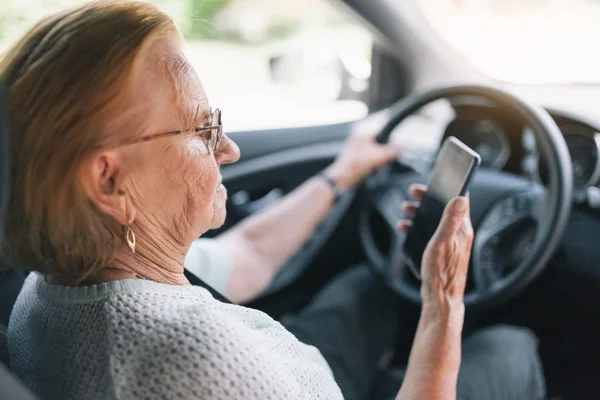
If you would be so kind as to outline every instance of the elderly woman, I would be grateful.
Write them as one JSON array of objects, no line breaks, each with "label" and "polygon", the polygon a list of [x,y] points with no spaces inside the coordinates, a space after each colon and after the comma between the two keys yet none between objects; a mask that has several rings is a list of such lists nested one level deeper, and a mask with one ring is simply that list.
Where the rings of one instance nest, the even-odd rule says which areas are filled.
[{"label": "elderly woman", "polygon": [[[8,84],[9,115],[13,134],[15,182],[7,237],[10,254],[36,271],[28,277],[11,316],[8,341],[12,368],[40,397],[52,399],[166,398],[205,399],[358,399],[368,395],[380,357],[394,341],[399,319],[396,299],[359,268],[350,270],[325,290],[314,303],[287,324],[290,331],[260,311],[216,300],[205,288],[190,285],[183,270],[186,263],[236,302],[250,298],[267,285],[280,265],[296,251],[327,212],[334,199],[333,186],[342,191],[396,156],[395,150],[377,145],[369,136],[353,136],[340,156],[321,176],[311,179],[272,209],[245,222],[214,241],[195,241],[206,231],[220,226],[225,218],[226,193],[218,168],[239,158],[239,149],[222,131],[219,110],[212,111],[197,75],[182,53],[181,40],[171,20],[150,4],[134,2],[93,2],[44,19],[1,58],[0,79]],[[449,204],[441,223],[424,256],[421,316],[405,378],[397,399],[453,399],[460,395],[473,399],[533,399],[543,394],[543,380],[535,350],[535,339],[524,330],[505,328],[476,335],[465,347],[460,377],[463,299],[472,235],[467,198],[457,198]],[[417,199],[425,189],[416,187],[412,192]]]}]

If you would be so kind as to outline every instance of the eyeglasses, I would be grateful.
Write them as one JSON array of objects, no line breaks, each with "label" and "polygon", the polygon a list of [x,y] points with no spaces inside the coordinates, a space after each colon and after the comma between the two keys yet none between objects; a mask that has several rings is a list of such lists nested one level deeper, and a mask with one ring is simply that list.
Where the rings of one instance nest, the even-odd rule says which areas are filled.
[{"label": "eyeglasses", "polygon": [[221,116],[221,112],[219,109],[215,109],[212,113],[211,125],[206,127],[199,127],[186,130],[172,131],[170,132],[153,134],[139,138],[130,139],[126,139],[118,143],[116,147],[126,146],[133,144],[146,142],[167,137],[190,133],[196,133],[203,137],[206,143],[208,148],[214,152],[218,149],[222,139],[223,133]]}]

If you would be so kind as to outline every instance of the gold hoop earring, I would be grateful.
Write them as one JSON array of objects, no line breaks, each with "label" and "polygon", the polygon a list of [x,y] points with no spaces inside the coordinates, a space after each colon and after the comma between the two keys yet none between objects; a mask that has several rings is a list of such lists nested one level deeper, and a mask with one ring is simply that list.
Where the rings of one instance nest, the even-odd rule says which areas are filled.
[{"label": "gold hoop earring", "polygon": [[129,248],[130,248],[133,253],[135,253],[136,242],[136,238],[135,234],[132,229],[130,224],[127,224],[124,228],[124,233],[125,239]]}]

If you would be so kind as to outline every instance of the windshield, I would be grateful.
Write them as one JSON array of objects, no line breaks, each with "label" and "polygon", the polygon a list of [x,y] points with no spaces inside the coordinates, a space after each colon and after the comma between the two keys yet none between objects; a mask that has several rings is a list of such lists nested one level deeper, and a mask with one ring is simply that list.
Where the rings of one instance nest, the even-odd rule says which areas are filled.
[{"label": "windshield", "polygon": [[600,83],[600,0],[416,0],[434,30],[471,63],[492,77],[500,80],[525,84]]}]

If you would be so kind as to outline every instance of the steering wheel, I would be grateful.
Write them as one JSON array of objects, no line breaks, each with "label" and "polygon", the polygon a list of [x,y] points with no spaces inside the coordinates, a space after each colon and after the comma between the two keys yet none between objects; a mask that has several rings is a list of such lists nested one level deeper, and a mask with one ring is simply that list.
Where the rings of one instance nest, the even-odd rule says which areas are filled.
[{"label": "steering wheel", "polygon": [[[475,232],[469,276],[464,300],[465,306],[489,306],[503,302],[523,289],[540,274],[558,246],[570,215],[573,190],[571,160],[563,135],[554,121],[546,111],[498,88],[481,85],[454,85],[439,88],[407,97],[394,106],[391,117],[378,136],[379,143],[387,143],[393,130],[406,118],[424,106],[439,99],[468,96],[486,100],[515,112],[534,133],[541,156],[546,160],[549,175],[546,186],[510,173],[481,169],[476,172],[470,187],[471,217]],[[403,217],[400,207],[400,202],[408,198],[408,188],[413,182],[426,183],[428,178],[401,164],[390,164],[367,179],[360,193],[359,235],[369,264],[397,294],[415,303],[420,303],[420,284],[403,260],[402,250],[405,235],[397,229],[397,223]],[[373,230],[373,210],[388,229]],[[380,231],[390,231],[388,235],[382,240]],[[381,248],[381,242],[389,242],[388,249]]]}]

